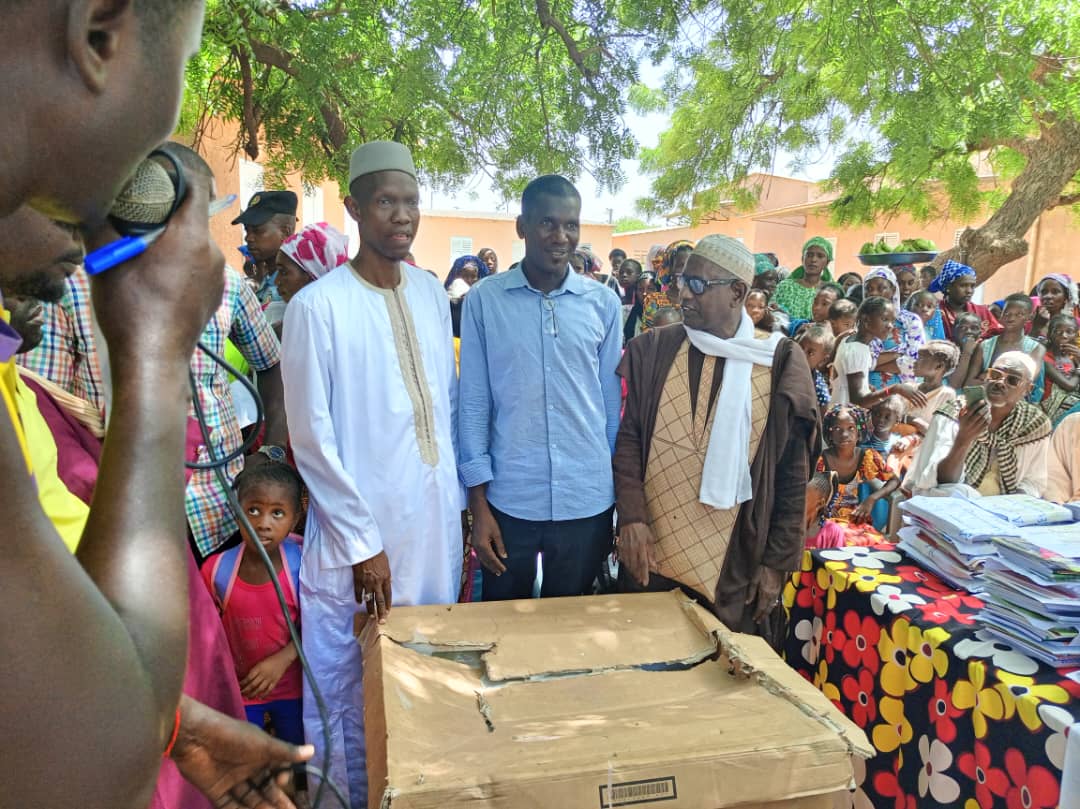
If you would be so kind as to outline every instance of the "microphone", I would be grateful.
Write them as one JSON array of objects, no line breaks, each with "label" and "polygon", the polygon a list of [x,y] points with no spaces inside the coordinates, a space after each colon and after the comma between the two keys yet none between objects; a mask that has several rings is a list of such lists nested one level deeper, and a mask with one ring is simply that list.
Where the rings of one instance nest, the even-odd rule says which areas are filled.
[{"label": "microphone", "polygon": [[123,237],[88,254],[84,260],[84,267],[88,275],[94,276],[140,255],[163,233],[167,221],[186,198],[187,186],[182,168],[174,156],[162,150],[155,150],[137,166],[135,171],[122,188],[113,204],[108,217],[111,224]]},{"label": "microphone", "polygon": [[[163,150],[156,150],[140,163],[114,201],[108,217],[111,224],[123,237],[88,254],[84,260],[84,267],[88,275],[95,276],[142,254],[164,231],[169,219],[181,205],[187,194],[187,185],[182,167],[173,155]],[[210,217],[230,206],[236,199],[234,194],[211,203],[209,213]]]}]

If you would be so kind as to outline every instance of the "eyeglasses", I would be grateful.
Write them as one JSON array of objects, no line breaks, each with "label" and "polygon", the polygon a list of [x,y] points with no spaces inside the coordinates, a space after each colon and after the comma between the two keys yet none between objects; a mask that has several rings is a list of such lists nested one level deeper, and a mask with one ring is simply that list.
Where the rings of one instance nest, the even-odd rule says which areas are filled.
[{"label": "eyeglasses", "polygon": [[677,277],[678,285],[680,289],[687,285],[694,296],[699,296],[704,294],[708,288],[716,286],[729,286],[741,280],[737,278],[707,280],[699,277],[682,274]]},{"label": "eyeglasses", "polygon": [[986,380],[989,382],[1000,381],[1013,388],[1019,388],[1029,383],[1025,377],[1013,373],[1009,373],[993,367],[986,371]]}]

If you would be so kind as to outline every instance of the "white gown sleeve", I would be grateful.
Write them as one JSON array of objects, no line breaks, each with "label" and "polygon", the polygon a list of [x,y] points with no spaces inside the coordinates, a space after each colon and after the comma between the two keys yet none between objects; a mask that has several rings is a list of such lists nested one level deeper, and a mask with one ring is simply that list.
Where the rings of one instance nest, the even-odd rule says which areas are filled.
[{"label": "white gown sleeve", "polygon": [[916,495],[925,494],[939,485],[938,476],[938,465],[948,455],[954,444],[958,433],[958,422],[942,414],[935,414],[931,420],[925,437],[918,449],[903,484],[904,489]]},{"label": "white gown sleeve", "polygon": [[1047,457],[1050,447],[1050,436],[1041,440],[1020,446],[1016,448],[1018,479],[1017,487],[1019,492],[1042,498],[1048,489]]},{"label": "white gown sleeve", "polygon": [[286,310],[282,342],[282,373],[291,444],[298,468],[309,489],[311,500],[317,511],[319,536],[319,560],[321,569],[348,567],[370,559],[384,549],[376,522],[354,479],[345,469],[338,448],[339,444],[330,410],[332,386],[348,384],[348,380],[332,380],[330,369],[334,343],[328,326],[318,312],[310,310],[305,299],[293,299]]}]

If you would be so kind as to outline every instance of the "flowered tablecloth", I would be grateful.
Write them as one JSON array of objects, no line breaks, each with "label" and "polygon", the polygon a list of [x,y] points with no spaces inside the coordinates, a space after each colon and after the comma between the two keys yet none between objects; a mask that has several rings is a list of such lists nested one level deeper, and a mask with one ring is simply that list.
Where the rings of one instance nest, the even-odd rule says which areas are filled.
[{"label": "flowered tablecloth", "polygon": [[1051,669],[990,636],[975,617],[983,604],[978,598],[950,587],[888,545],[807,551],[802,567],[785,586],[783,601],[790,614],[785,659],[867,732],[879,754],[856,769],[857,790],[851,796],[858,809],[953,807],[972,809],[1058,806],[1069,726],[1080,720],[1080,685],[1063,670]]}]

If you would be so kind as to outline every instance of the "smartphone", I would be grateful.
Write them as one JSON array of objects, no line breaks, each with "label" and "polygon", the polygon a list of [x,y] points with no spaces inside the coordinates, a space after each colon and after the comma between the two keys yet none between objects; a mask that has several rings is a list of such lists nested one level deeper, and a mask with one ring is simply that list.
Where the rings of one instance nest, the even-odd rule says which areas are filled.
[{"label": "smartphone", "polygon": [[986,393],[984,386],[969,386],[963,388],[962,391],[968,407],[972,406],[979,401],[985,399]]}]

